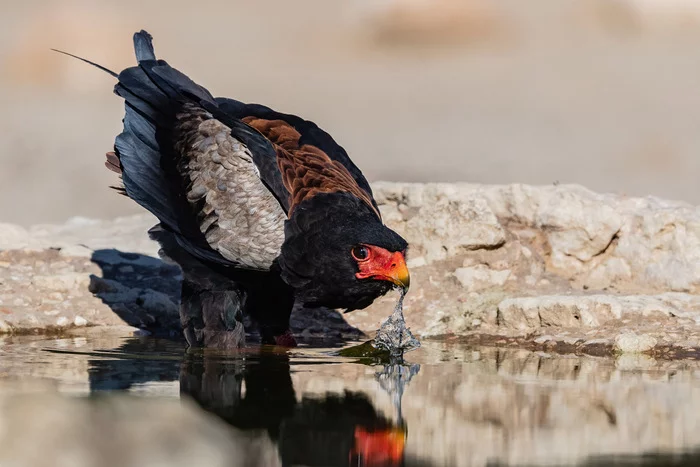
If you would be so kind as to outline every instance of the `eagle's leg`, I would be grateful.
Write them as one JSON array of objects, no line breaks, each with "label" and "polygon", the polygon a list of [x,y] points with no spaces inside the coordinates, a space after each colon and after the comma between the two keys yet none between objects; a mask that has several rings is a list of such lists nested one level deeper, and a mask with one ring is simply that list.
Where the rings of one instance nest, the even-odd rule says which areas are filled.
[{"label": "eagle's leg", "polygon": [[294,304],[294,292],[275,272],[270,272],[264,281],[249,288],[246,302],[245,310],[258,325],[262,343],[290,347],[296,347],[296,341],[290,330],[290,317]]},{"label": "eagle's leg", "polygon": [[180,310],[180,319],[184,334],[189,345],[193,347],[207,347],[225,349],[239,348],[245,344],[245,333],[243,321],[243,311],[246,304],[247,293],[245,287],[195,258],[180,247],[172,234],[157,226],[149,231],[151,238],[159,242],[161,246],[159,253],[164,260],[174,262],[181,268],[183,276],[181,289]]},{"label": "eagle's leg", "polygon": [[178,244],[172,234],[156,226],[149,231],[152,238],[161,244],[160,256],[179,265],[183,274],[180,310],[180,319],[188,345],[195,347],[234,348],[242,346],[245,342],[243,316],[246,312],[258,325],[263,343],[291,347],[297,346],[289,327],[289,320],[294,304],[294,291],[281,278],[278,271],[215,270],[214,265],[206,265],[182,249]]}]

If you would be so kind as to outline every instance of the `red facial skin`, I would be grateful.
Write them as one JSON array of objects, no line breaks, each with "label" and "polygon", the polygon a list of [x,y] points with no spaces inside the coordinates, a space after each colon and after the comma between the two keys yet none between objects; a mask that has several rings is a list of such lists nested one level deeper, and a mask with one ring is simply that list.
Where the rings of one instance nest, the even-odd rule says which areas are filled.
[{"label": "red facial skin", "polygon": [[355,275],[359,279],[365,279],[369,278],[379,280],[383,280],[391,282],[406,289],[409,285],[410,281],[410,275],[405,260],[404,252],[390,252],[383,248],[371,245],[360,245],[367,249],[368,254],[366,258],[356,256],[353,248],[353,256],[357,262],[360,271]]}]

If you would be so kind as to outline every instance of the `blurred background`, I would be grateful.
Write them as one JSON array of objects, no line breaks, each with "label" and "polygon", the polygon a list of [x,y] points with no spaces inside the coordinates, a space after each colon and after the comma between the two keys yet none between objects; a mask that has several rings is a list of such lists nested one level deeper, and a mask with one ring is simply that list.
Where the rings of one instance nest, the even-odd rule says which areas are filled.
[{"label": "blurred background", "polygon": [[353,0],[159,1],[1,0],[0,17],[0,221],[28,224],[62,221],[74,215],[107,218],[141,211],[137,205],[107,189],[117,180],[102,164],[121,126],[122,102],[112,94],[113,78],[95,69],[49,50],[54,47],[83,56],[118,71],[134,62],[130,35],[143,27],[154,35],[157,54],[217,95],[263,104],[316,121],[342,144],[371,180],[460,181],[483,183],[580,183],[598,191],[643,195],[650,194],[697,203],[700,197],[700,0]]}]

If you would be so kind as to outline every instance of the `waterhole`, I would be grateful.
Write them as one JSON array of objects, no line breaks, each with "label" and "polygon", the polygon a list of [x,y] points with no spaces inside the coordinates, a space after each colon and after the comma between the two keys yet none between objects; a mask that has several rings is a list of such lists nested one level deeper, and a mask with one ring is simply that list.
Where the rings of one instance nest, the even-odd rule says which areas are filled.
[{"label": "waterhole", "polygon": [[[181,342],[149,338],[81,337],[60,339],[22,336],[0,338],[0,410],[4,426],[27,427],[22,412],[6,411],[13,395],[38,398],[59,395],[48,413],[33,411],[37,433],[22,433],[42,444],[43,431],[66,431],[81,420],[68,416],[58,424],[53,413],[63,402],[98,407],[119,396],[128,421],[130,403],[139,408],[138,402],[188,401],[218,429],[226,428],[227,450],[242,438],[260,448],[244,455],[276,460],[281,465],[640,465],[700,465],[700,368],[698,361],[657,361],[645,356],[610,358],[554,354],[429,341],[405,356],[403,363],[389,363],[365,358],[340,356],[338,344],[319,346],[303,345],[292,351],[271,347],[247,347],[236,353],[186,350]],[[174,449],[158,443],[159,436],[139,438],[145,446]],[[86,449],[95,449],[104,441],[97,430]],[[117,415],[107,420],[113,432],[120,427]],[[138,430],[140,407],[128,429]],[[170,410],[181,410],[175,403]]]}]

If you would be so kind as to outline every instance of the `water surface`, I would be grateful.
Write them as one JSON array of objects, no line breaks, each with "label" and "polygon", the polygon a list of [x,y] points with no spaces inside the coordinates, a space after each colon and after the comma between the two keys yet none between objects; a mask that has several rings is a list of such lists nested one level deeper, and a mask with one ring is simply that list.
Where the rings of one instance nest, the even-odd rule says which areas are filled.
[{"label": "water surface", "polygon": [[191,398],[202,408],[236,428],[269,438],[286,465],[700,465],[700,418],[700,364],[695,361],[657,361],[645,356],[601,358],[488,348],[424,341],[422,348],[407,354],[403,365],[384,364],[337,356],[337,348],[306,346],[288,352],[272,347],[249,347],[236,354],[185,350],[181,342],[146,338],[88,337],[62,338],[8,337],[0,339],[0,378],[50,380],[58,391],[74,398],[123,392],[148,398]]}]

